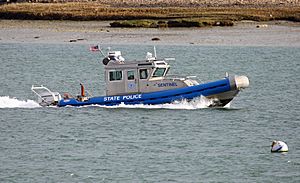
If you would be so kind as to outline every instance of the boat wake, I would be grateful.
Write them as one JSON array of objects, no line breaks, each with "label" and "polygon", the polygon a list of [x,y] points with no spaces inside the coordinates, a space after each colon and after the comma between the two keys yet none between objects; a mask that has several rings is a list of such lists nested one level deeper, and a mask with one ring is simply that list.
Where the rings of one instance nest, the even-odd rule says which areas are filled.
[{"label": "boat wake", "polygon": [[[146,105],[142,104],[130,105],[122,104],[114,106],[110,106],[92,105],[77,107],[75,108],[101,107],[99,108],[125,108],[134,109],[138,108],[145,109],[178,109],[191,110],[207,108],[215,102],[215,100],[213,99],[207,99],[206,97],[202,96],[197,98],[196,98],[191,101],[184,100],[178,101],[168,104]],[[37,108],[41,107],[36,101],[32,100],[20,100],[16,98],[7,96],[0,96],[0,108]],[[230,103],[224,107],[226,108],[230,108]],[[74,106],[66,106],[69,107],[74,108]]]},{"label": "boat wake", "polygon": [[[132,105],[128,105],[122,104],[115,106],[101,106],[99,107],[110,108],[134,108],[153,109],[180,109],[191,110],[207,108],[212,105],[215,101],[215,99],[209,99],[203,96],[202,96],[189,101],[185,100],[177,101],[174,102],[169,104],[165,104],[149,105],[140,104]],[[230,107],[230,102],[229,105],[224,107]]]},{"label": "boat wake", "polygon": [[14,98],[7,96],[0,96],[0,108],[36,108],[41,107],[38,103],[32,100],[20,100],[13,97]]}]

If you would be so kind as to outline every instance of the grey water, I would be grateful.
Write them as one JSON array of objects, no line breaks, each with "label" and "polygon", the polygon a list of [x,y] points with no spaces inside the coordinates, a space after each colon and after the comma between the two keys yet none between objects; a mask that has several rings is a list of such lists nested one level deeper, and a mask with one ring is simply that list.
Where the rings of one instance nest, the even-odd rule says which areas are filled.
[{"label": "grey water", "polygon": [[[260,46],[234,46],[160,45],[156,47],[158,57],[175,57],[176,61],[171,61],[172,74],[196,75],[202,82],[223,78],[226,71],[231,75],[247,75],[250,80],[250,87],[242,91],[232,102],[230,108],[218,109],[206,108],[184,109],[140,107],[130,108],[123,107],[109,108],[95,106],[78,108],[70,107],[65,108],[37,107],[31,101],[37,99],[30,90],[31,84],[42,84],[55,91],[79,94],[79,82],[83,83],[92,96],[103,95],[105,88],[100,54],[89,52],[89,44],[69,44],[1,43],[0,48],[0,58],[1,62],[0,73],[0,182],[205,182],[300,182],[300,151],[299,118],[300,104],[299,96],[300,76],[300,47]],[[126,60],[144,59],[147,51],[152,52],[152,45],[113,45],[112,50],[121,50]],[[284,154],[269,153],[272,140],[283,140],[289,145],[289,152]],[[20,102],[30,103],[31,107],[17,106]]]}]

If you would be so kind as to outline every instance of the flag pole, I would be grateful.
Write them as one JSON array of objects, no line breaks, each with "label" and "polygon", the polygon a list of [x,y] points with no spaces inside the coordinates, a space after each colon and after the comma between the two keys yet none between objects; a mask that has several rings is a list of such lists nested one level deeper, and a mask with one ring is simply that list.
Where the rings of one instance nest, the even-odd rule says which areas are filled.
[{"label": "flag pole", "polygon": [[97,45],[100,52],[105,58],[106,56],[106,54],[105,56],[101,49],[99,45]]}]

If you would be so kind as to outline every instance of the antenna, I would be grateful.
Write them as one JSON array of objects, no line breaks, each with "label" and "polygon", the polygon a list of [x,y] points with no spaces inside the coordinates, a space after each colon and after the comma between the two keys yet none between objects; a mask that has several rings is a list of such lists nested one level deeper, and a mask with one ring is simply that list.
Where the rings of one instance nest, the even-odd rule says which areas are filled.
[{"label": "antenna", "polygon": [[155,45],[153,49],[154,49],[154,54],[155,60],[157,58],[156,49]]}]

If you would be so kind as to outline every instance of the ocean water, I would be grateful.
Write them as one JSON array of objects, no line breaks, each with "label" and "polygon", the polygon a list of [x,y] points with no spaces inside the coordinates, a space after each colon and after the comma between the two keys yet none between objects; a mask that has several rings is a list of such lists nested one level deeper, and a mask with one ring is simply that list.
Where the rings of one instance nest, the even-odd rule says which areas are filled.
[{"label": "ocean water", "polygon": [[[0,73],[1,82],[0,97],[0,182],[143,182],[300,182],[300,135],[299,122],[300,100],[299,96],[300,76],[300,47],[282,46],[234,46],[160,45],[156,47],[158,57],[175,57],[176,61],[171,61],[172,74],[196,75],[203,82],[223,78],[225,73],[249,76],[250,87],[242,91],[227,108],[212,109],[206,107],[206,100],[202,98],[190,103],[183,102],[154,106],[145,106],[141,105],[131,106],[103,107],[99,106],[58,108],[54,107],[41,107],[35,102],[36,98],[30,89],[32,84],[42,84],[55,91],[79,94],[80,88],[79,82],[83,83],[90,94],[95,96],[104,94],[104,84],[102,59],[99,53],[88,52],[89,44],[70,44],[0,43],[0,58],[1,62]],[[152,45],[113,45],[112,49],[121,50],[126,60],[145,58],[147,51],[152,51]],[[270,153],[271,140],[283,140],[289,145],[289,152],[284,154]]]}]

